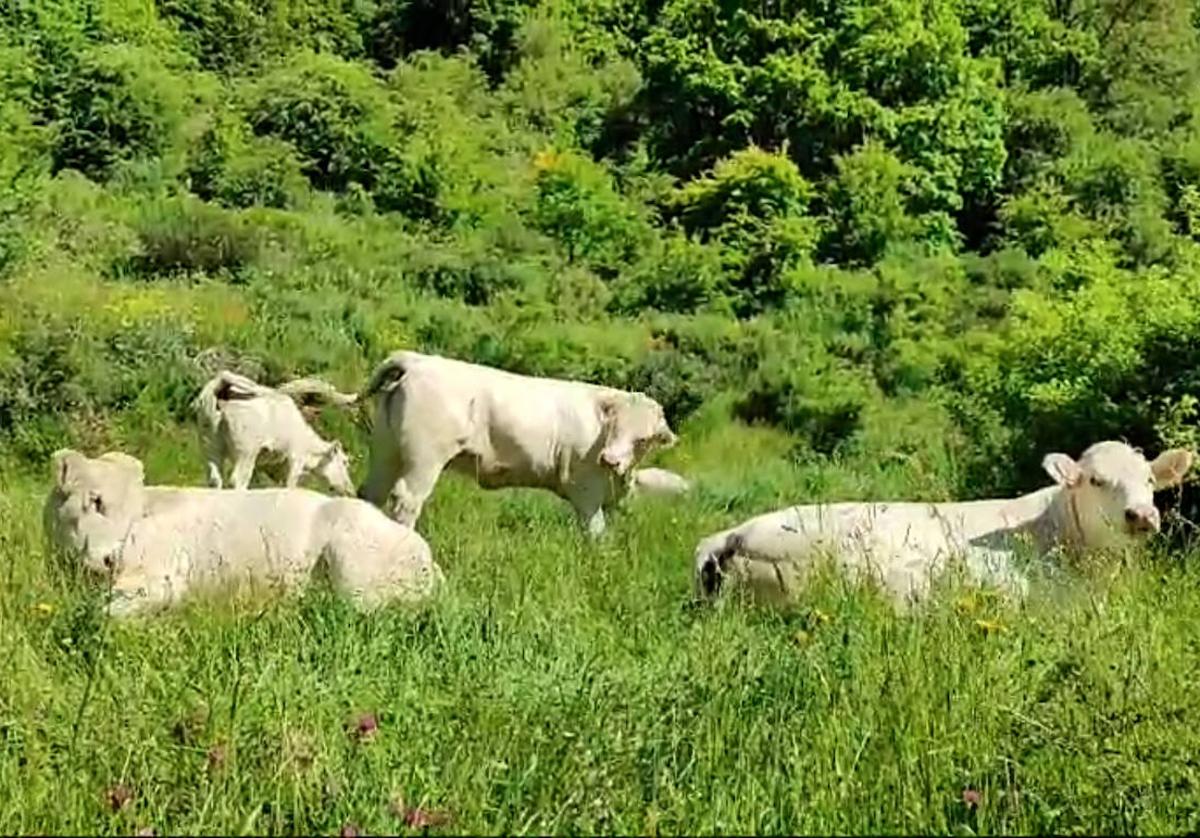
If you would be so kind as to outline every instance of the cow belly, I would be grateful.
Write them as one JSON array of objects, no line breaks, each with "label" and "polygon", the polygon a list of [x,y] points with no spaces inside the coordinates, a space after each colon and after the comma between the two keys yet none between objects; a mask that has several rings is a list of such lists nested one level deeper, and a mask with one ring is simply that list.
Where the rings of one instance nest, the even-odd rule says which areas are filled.
[{"label": "cow belly", "polygon": [[527,466],[519,466],[499,461],[493,457],[487,457],[472,453],[464,453],[453,459],[449,465],[453,471],[471,477],[484,489],[496,489],[510,487],[543,487],[547,484]]}]

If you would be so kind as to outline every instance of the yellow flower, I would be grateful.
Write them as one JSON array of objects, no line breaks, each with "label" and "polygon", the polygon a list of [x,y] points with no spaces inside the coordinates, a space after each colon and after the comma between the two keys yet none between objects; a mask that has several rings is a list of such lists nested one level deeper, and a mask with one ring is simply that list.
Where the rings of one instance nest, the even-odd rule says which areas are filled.
[{"label": "yellow flower", "polygon": [[978,619],[974,623],[987,634],[996,633],[1003,633],[1008,631],[1007,627],[997,621],[992,620]]},{"label": "yellow flower", "polygon": [[558,164],[559,154],[552,149],[543,149],[536,154],[533,161],[533,165],[538,171],[542,171],[553,168]]},{"label": "yellow flower", "polygon": [[53,613],[55,609],[52,604],[44,602],[40,602],[33,606],[33,610],[34,610],[43,615],[49,615]]},{"label": "yellow flower", "polygon": [[811,613],[814,620],[817,622],[822,624],[827,623],[831,620],[831,616],[827,613],[820,609],[814,609]]}]

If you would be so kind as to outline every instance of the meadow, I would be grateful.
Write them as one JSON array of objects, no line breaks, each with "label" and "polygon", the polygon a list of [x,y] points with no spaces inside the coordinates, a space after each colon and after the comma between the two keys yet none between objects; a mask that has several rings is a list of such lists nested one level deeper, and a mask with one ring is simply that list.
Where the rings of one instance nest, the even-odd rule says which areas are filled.
[{"label": "meadow", "polygon": [[[900,616],[875,592],[826,577],[782,613],[731,600],[716,609],[692,606],[692,550],[701,536],[782,504],[838,499],[966,499],[1014,494],[1046,485],[1041,457],[1117,437],[1156,453],[1200,440],[1200,13],[1185,0],[912,0],[760,3],[699,0],[199,0],[0,0],[0,832],[9,833],[865,833],[1180,833],[1200,829],[1196,718],[1200,589],[1193,536],[1200,508],[1193,486],[1159,495],[1165,530],[1146,551],[1046,569],[1025,604],[1007,603],[949,580],[929,605]],[[484,492],[454,475],[443,478],[420,523],[449,584],[433,603],[360,617],[319,585],[291,598],[253,590],[198,601],[155,619],[112,625],[100,617],[104,591],[45,550],[40,519],[54,449],[124,450],[144,460],[149,482],[202,485],[205,471],[189,402],[209,375],[224,366],[270,383],[311,374],[356,391],[377,361],[399,347],[647,392],[663,404],[682,443],[652,460],[697,482],[691,497],[627,503],[597,545],[582,539],[564,503],[535,491]],[[317,422],[365,467],[360,418],[331,408]]]}]

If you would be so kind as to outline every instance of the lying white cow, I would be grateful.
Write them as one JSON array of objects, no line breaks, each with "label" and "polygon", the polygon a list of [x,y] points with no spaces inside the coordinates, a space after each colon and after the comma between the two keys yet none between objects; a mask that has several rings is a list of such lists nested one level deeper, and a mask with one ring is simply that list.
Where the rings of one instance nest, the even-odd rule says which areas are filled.
[{"label": "lying white cow", "polygon": [[693,489],[693,484],[687,479],[672,471],[659,468],[634,469],[631,489],[632,493],[656,496],[667,496],[685,494]]},{"label": "lying white cow", "polygon": [[377,397],[369,473],[359,495],[379,506],[390,501],[400,522],[415,525],[425,502],[446,466],[472,476],[485,488],[521,486],[547,488],[572,504],[589,534],[597,535],[605,529],[604,508],[627,493],[634,466],[655,448],[672,446],[676,441],[657,402],[647,396],[579,382],[524,376],[442,357],[403,351],[394,353],[375,370],[365,395]]},{"label": "lying white cow", "polygon": [[207,453],[208,482],[212,488],[222,488],[222,466],[233,459],[231,483],[236,490],[248,487],[260,454],[265,452],[286,462],[285,486],[295,487],[305,473],[314,473],[322,477],[333,491],[352,496],[354,488],[349,471],[349,459],[340,443],[323,440],[306,421],[295,399],[317,397],[342,405],[352,405],[358,397],[337,392],[331,385],[316,379],[299,379],[274,389],[232,372],[222,370],[202,388],[194,403]]},{"label": "lying white cow", "polygon": [[73,450],[59,450],[52,459],[54,485],[46,504],[46,524],[54,544],[81,559],[86,569],[112,576],[113,594],[108,613],[119,617],[158,610],[176,603],[193,590],[252,580],[292,588],[306,582],[321,564],[335,589],[364,611],[389,601],[415,601],[431,595],[444,579],[424,539],[362,500],[330,497],[302,489],[227,490],[199,488],[145,487],[141,461],[115,451],[92,460]]},{"label": "lying white cow", "polygon": [[841,503],[800,506],[762,515],[701,541],[695,553],[695,582],[698,596],[711,600],[718,592],[726,574],[746,584],[758,599],[781,601],[792,597],[821,556],[830,556],[841,570],[855,576],[872,575],[899,605],[927,595],[933,578],[952,557],[962,557],[968,578],[978,584],[995,585],[1021,596],[1028,586],[1011,561],[1014,543],[1026,539],[1041,555],[1056,547],[1094,550],[1122,546],[1160,528],[1153,491],[1178,484],[1192,465],[1193,455],[1184,449],[1168,450],[1151,463],[1125,443],[1106,441],[1091,446],[1078,462],[1059,452],[1044,457],[1043,466],[1057,484],[1017,498],[953,503]]}]

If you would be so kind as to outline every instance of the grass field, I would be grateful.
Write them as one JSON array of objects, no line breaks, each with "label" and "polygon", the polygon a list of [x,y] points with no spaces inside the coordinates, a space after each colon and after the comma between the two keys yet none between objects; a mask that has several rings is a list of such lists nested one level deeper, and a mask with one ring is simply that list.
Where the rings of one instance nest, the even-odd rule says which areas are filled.
[{"label": "grass field", "polygon": [[[1143,556],[1096,566],[1067,585],[1040,589],[1022,609],[953,588],[913,615],[897,616],[874,594],[825,580],[788,615],[729,603],[715,610],[689,608],[691,551],[699,535],[791,498],[913,491],[911,471],[855,462],[806,467],[789,463],[781,434],[731,425],[706,426],[701,415],[662,462],[690,472],[702,485],[694,499],[641,501],[613,518],[609,534],[594,548],[580,538],[565,504],[535,491],[482,492],[454,475],[442,481],[421,525],[450,581],[445,595],[425,608],[360,617],[319,586],[290,601],[249,594],[230,601],[201,601],[163,618],[113,626],[98,617],[99,593],[66,574],[44,554],[39,521],[47,477],[10,467],[2,473],[0,624],[0,832],[335,833],[349,824],[362,832],[430,831],[490,833],[867,832],[1182,832],[1200,826],[1198,713],[1200,573],[1183,555]],[[128,440],[126,447],[148,459],[153,480],[199,483],[201,464],[188,428]]]}]

